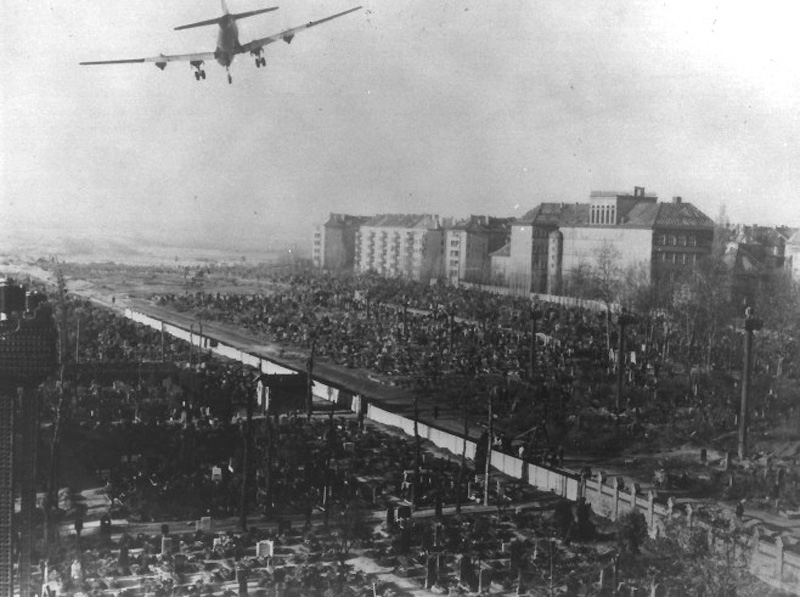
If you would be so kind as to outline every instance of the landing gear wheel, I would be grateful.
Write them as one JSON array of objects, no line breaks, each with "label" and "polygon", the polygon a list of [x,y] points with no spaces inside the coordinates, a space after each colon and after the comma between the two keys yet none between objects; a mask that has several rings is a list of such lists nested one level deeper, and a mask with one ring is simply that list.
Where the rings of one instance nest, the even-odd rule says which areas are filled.
[{"label": "landing gear wheel", "polygon": [[203,69],[203,71],[200,71],[200,75],[203,80],[207,79],[206,78],[206,73]]},{"label": "landing gear wheel", "polygon": [[266,60],[264,57],[260,57],[259,59],[261,67],[266,67]]},{"label": "landing gear wheel", "polygon": [[257,68],[260,68],[261,64],[261,61],[259,57],[256,57],[255,62],[255,64]]},{"label": "landing gear wheel", "polygon": [[199,81],[201,77],[201,73],[198,71],[197,70],[194,74],[195,77],[197,81]]},{"label": "landing gear wheel", "polygon": [[229,73],[228,75],[228,80],[229,84],[232,84],[232,77]]}]

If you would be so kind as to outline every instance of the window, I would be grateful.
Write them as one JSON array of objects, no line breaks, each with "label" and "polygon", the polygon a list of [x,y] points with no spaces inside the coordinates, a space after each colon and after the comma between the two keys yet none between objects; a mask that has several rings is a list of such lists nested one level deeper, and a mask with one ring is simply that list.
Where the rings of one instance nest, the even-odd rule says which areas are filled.
[{"label": "window", "polygon": [[691,234],[687,236],[687,245],[691,247],[693,247],[697,246],[697,239],[695,235]]},{"label": "window", "polygon": [[684,235],[679,235],[677,238],[677,242],[678,246],[686,246],[687,242],[686,236]]},{"label": "window", "polygon": [[676,239],[675,235],[668,235],[667,238],[667,245],[670,246],[675,246],[676,244]]}]

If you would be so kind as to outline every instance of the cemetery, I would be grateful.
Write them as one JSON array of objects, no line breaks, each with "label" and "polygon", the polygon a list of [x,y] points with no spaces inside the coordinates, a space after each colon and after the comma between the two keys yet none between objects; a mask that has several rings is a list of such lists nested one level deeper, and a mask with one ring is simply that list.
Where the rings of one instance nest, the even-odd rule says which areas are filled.
[{"label": "cemetery", "polygon": [[[567,502],[562,491],[524,476],[529,467],[551,467],[554,480],[564,456],[550,441],[513,445],[500,429],[486,429],[467,459],[416,437],[417,420],[406,420],[399,430],[317,398],[311,417],[298,408],[271,411],[255,399],[256,370],[194,349],[199,335],[190,332],[189,343],[119,318],[95,314],[96,308],[83,302],[83,325],[75,359],[59,382],[41,387],[49,418],[60,421],[59,456],[79,463],[102,489],[89,506],[78,488],[59,492],[58,508],[45,496],[45,520],[56,525],[60,541],[37,540],[35,584],[52,595],[374,595],[486,594],[509,595],[656,595],[693,585],[692,564],[715,565],[742,586],[753,580],[744,561],[719,562],[707,526],[718,519],[729,536],[743,535],[734,550],[742,554],[753,533],[741,533],[741,523],[702,509],[693,514],[630,489],[587,472],[581,479],[582,491],[601,500]],[[615,413],[600,407],[581,408],[571,425],[585,436],[619,432],[637,412]],[[769,565],[794,570],[793,544],[779,542],[755,541]],[[665,490],[675,492],[686,479],[673,471],[689,468],[666,457],[652,463]],[[540,380],[545,397],[525,416],[552,415],[559,403],[572,400]],[[539,358],[543,366],[574,369],[578,359],[565,360],[566,351],[545,345]],[[487,380],[454,373],[449,382],[461,379],[486,398]],[[515,460],[519,453],[522,470],[507,476],[497,462]],[[694,546],[700,533],[707,548],[686,556],[676,546]],[[629,421],[637,437],[646,437],[649,421]],[[499,405],[514,402],[509,392],[489,392]],[[395,332],[404,338],[405,317],[395,310]],[[788,485],[787,478],[773,468],[763,478]],[[725,469],[733,492],[739,478],[729,461]],[[668,584],[658,570],[667,557],[673,577]],[[720,454],[709,454],[695,472],[699,477]],[[570,390],[581,376],[556,377]],[[440,328],[439,341],[448,343],[447,324]],[[497,359],[497,353],[481,356],[484,363]],[[429,352],[419,366],[430,369]],[[492,467],[485,466],[490,442]],[[655,511],[668,522],[655,524]],[[41,483],[52,492],[51,477]],[[513,419],[514,409],[500,413]]]}]

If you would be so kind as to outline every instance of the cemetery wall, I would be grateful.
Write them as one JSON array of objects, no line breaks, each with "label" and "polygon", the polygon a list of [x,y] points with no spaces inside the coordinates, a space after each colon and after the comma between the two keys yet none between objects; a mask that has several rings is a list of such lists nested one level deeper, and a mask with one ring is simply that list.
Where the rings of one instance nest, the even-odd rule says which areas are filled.
[{"label": "cemetery wall", "polygon": [[[568,307],[578,307],[597,312],[605,312],[607,308],[606,304],[601,301],[565,296],[540,293],[530,293],[531,300],[536,300]],[[459,286],[477,289],[501,295],[514,296],[518,296],[519,292],[514,288],[490,286],[464,282],[459,282]],[[613,303],[609,305],[611,312],[618,312],[620,305]]]},{"label": "cemetery wall", "polygon": [[[634,483],[626,489],[621,478],[606,479],[601,472],[595,479],[585,479],[583,483],[583,496],[597,514],[615,520],[624,513],[635,509],[645,515],[652,537],[664,531],[666,521],[674,519],[689,525],[696,525],[702,528],[709,528],[708,524],[697,519],[691,503],[687,503],[682,510],[675,507],[673,500],[669,498],[666,505],[656,503],[653,491],[642,494]],[[774,538],[761,538],[756,531],[749,563],[751,572],[767,583],[777,588],[800,595],[800,553],[785,545],[780,537]]]},{"label": "cemetery wall", "polygon": [[[532,485],[574,501],[581,497],[585,498],[597,514],[616,520],[623,513],[634,509],[643,513],[653,536],[664,529],[664,521],[676,517],[684,516],[689,524],[693,524],[691,503],[687,506],[685,514],[675,508],[670,498],[667,505],[657,503],[653,492],[641,493],[635,483],[627,488],[620,477],[605,479],[601,473],[595,478],[582,479],[575,473],[531,464],[504,453],[492,451],[492,465],[499,471],[514,478],[525,479]],[[756,537],[750,564],[751,571],[768,584],[800,595],[800,555],[794,546],[787,548],[779,536],[775,539]],[[125,317],[144,325],[159,330],[225,357],[250,365],[266,373],[294,373],[298,372],[266,359],[217,342],[211,342],[211,338],[162,321],[131,309],[125,309]],[[465,441],[456,434],[419,422],[418,429],[420,436],[460,457]],[[366,418],[387,425],[399,428],[409,435],[414,435],[414,421],[369,403],[366,410]],[[340,402],[341,390],[315,380],[311,392],[320,399]],[[567,305],[591,308],[590,301],[545,295],[534,295],[542,299]],[[361,408],[362,398],[356,394],[345,393],[342,397],[351,399],[351,408],[355,411]],[[474,460],[476,441],[466,439],[466,456]]]}]

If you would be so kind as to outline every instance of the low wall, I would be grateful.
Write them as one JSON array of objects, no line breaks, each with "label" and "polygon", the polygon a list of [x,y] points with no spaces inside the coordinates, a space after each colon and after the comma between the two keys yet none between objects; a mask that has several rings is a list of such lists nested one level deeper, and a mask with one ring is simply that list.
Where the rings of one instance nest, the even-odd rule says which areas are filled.
[{"label": "low wall", "polygon": [[[545,294],[541,293],[529,293],[531,300],[536,300],[568,307],[578,307],[597,312],[604,312],[610,309],[614,313],[619,312],[620,305],[613,303],[607,306],[603,301],[592,300],[566,296]],[[520,296],[516,290],[508,287],[490,286],[464,282],[459,282],[460,287],[470,288],[501,295],[508,296]]]},{"label": "low wall", "polygon": [[[615,520],[626,511],[637,510],[644,514],[650,530],[654,535],[664,528],[664,520],[684,516],[692,524],[692,506],[688,505],[686,515],[674,510],[671,498],[666,505],[658,503],[653,492],[641,493],[635,484],[627,488],[619,477],[608,479],[601,475],[583,480],[576,472],[535,465],[501,452],[492,451],[491,464],[502,473],[517,479],[524,479],[531,485],[574,501],[583,496],[597,514]],[[785,546],[780,538],[775,541],[756,537],[750,564],[751,571],[764,581],[783,590],[800,594],[800,554]],[[254,367],[264,373],[280,373],[289,374],[297,372],[267,359],[218,342],[214,345],[210,337],[162,321],[131,309],[125,309],[126,317],[143,325],[159,330],[225,357]],[[466,442],[466,457],[475,460],[476,441],[418,421],[418,432],[421,437],[459,457]],[[414,421],[368,402],[366,409],[367,419],[403,430],[407,435],[414,435]],[[353,412],[363,409],[363,397],[328,385],[318,380],[313,380],[312,394],[321,399],[339,402],[345,393],[349,396]],[[570,306],[585,306],[586,301],[581,302]],[[569,299],[569,297],[553,297],[559,299]]]}]

